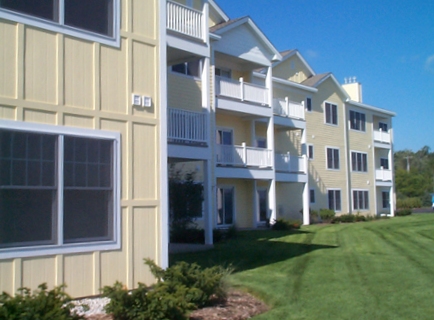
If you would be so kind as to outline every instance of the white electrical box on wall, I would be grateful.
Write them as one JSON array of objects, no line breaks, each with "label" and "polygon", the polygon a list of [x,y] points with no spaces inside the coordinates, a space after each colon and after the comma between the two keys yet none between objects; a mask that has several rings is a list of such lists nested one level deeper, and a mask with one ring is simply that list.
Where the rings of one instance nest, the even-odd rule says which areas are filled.
[{"label": "white electrical box on wall", "polygon": [[142,99],[141,95],[136,94],[132,94],[132,105],[139,106],[143,105],[142,104]]},{"label": "white electrical box on wall", "polygon": [[142,103],[143,107],[151,107],[152,105],[152,98],[149,96],[142,96]]}]

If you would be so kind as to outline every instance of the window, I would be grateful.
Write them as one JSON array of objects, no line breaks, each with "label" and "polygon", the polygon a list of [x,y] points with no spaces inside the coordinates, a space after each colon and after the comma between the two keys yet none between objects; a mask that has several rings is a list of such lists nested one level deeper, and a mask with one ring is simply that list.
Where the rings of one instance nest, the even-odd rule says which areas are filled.
[{"label": "window", "polygon": [[326,118],[325,120],[327,124],[331,124],[336,125],[338,124],[337,119],[337,105],[329,103],[325,103],[325,114]]},{"label": "window", "polygon": [[380,131],[387,132],[388,130],[388,125],[385,123],[381,122],[380,121],[378,126]]},{"label": "window", "polygon": [[337,170],[340,168],[339,163],[339,149],[329,148],[327,148],[327,168],[329,169],[333,169]]},{"label": "window", "polygon": [[186,75],[195,77],[199,77],[200,75],[200,60],[195,60],[195,61],[180,63],[182,64],[173,65],[171,68],[173,72],[180,73]]},{"label": "window", "polygon": [[112,45],[118,45],[119,41],[118,37],[119,33],[119,0],[24,0],[0,0],[0,18],[12,20],[57,32],[61,32],[75,36]]},{"label": "window", "polygon": [[387,158],[381,158],[380,161],[380,166],[384,169],[389,169],[389,162]]},{"label": "window", "polygon": [[354,112],[356,111],[350,111],[350,125],[351,129],[361,131],[366,131],[366,127],[365,122],[366,122],[365,115],[364,113]]},{"label": "window", "polygon": [[263,137],[257,137],[256,140],[256,147],[261,148],[267,148],[267,139]]},{"label": "window", "polygon": [[220,164],[233,164],[234,160],[233,139],[233,134],[232,130],[228,129],[217,129],[216,134],[216,152],[217,162]]},{"label": "window", "polygon": [[217,187],[217,225],[221,226],[225,225],[229,225],[233,224],[234,220],[234,187]]},{"label": "window", "polygon": [[389,209],[390,207],[390,193],[386,191],[383,191],[382,194],[382,208],[385,209]]},{"label": "window", "polygon": [[341,191],[339,190],[334,189],[332,190],[328,190],[328,195],[329,209],[336,211],[341,211]]},{"label": "window", "polygon": [[312,145],[308,145],[308,157],[309,159],[313,159],[314,157],[314,146]]},{"label": "window", "polygon": [[218,76],[231,79],[231,70],[227,69],[217,68],[215,68],[215,75]]},{"label": "window", "polygon": [[306,98],[306,110],[310,112],[312,111],[312,99],[310,98]]},{"label": "window", "polygon": [[66,132],[55,133],[50,126],[43,126],[45,130],[40,130],[42,126],[33,126],[26,131],[27,124],[17,123],[10,127],[0,126],[0,253],[15,250],[31,252],[38,250],[38,246],[44,246],[40,251],[46,254],[47,250],[59,249],[72,244],[80,246],[116,244],[118,192],[117,174],[119,135],[115,133],[95,132],[88,130],[83,131],[86,135],[81,134],[80,130],[65,129]]},{"label": "window", "polygon": [[367,153],[351,152],[352,169],[353,171],[362,172],[367,172]]},{"label": "window", "polygon": [[368,191],[362,190],[353,190],[353,209],[356,210],[368,210],[369,208],[369,195]]},{"label": "window", "polygon": [[310,203],[315,203],[315,191],[314,189],[310,189],[310,195],[309,193],[310,197]]}]

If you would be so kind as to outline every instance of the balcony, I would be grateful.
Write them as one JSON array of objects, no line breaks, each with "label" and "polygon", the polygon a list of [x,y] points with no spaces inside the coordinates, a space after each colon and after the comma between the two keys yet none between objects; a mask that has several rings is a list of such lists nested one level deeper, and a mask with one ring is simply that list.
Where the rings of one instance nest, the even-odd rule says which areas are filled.
[{"label": "balcony", "polygon": [[272,168],[272,151],[264,148],[249,147],[248,148],[244,142],[241,146],[231,145],[216,145],[217,164],[222,165],[228,165],[242,167],[251,167]]},{"label": "balcony", "polygon": [[172,1],[167,1],[167,29],[178,33],[192,37],[197,39],[204,40],[204,31],[205,27],[203,14],[202,12],[188,7]]},{"label": "balcony", "polygon": [[176,143],[191,144],[206,145],[208,141],[208,135],[207,114],[204,112],[194,112],[172,108],[168,108],[168,141]]},{"label": "balcony", "polygon": [[268,89],[262,86],[244,82],[243,78],[240,78],[240,81],[232,80],[227,78],[221,77],[216,76],[216,95],[220,97],[225,97],[241,101],[251,102],[256,104],[265,105],[269,106]]},{"label": "balcony", "polygon": [[392,171],[388,169],[385,169],[381,167],[380,169],[376,169],[376,180],[379,181],[392,181],[393,176],[392,175]]},{"label": "balcony", "polygon": [[381,129],[379,130],[375,130],[374,133],[374,141],[377,142],[388,144],[392,143],[391,142],[391,137],[390,133],[381,130]]},{"label": "balcony", "polygon": [[276,171],[282,172],[297,173],[306,173],[307,164],[306,157],[307,156],[293,156],[291,157],[289,151],[288,153],[280,154],[275,154],[275,167]]},{"label": "balcony", "polygon": [[305,109],[303,104],[298,102],[290,101],[287,97],[284,99],[279,99],[277,98],[273,99],[273,110],[274,114],[279,116],[297,119],[305,120]]}]

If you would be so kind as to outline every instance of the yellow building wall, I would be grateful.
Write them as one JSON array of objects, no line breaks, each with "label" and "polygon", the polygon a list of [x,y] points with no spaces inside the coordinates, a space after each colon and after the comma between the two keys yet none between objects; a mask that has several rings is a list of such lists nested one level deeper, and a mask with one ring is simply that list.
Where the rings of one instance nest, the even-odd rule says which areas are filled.
[{"label": "yellow building wall", "polygon": [[303,207],[303,187],[304,187],[302,183],[276,183],[276,202],[277,218],[289,219],[293,219],[302,221],[303,217],[301,211]]},{"label": "yellow building wall", "polygon": [[251,121],[244,120],[240,118],[226,114],[216,114],[216,128],[225,128],[233,130],[233,141],[234,145],[241,145],[244,141],[248,146],[252,146],[251,135]]},{"label": "yellow building wall", "polygon": [[[341,205],[343,214],[348,213],[347,170],[345,140],[344,111],[344,98],[340,93],[333,81],[329,78],[322,83],[318,88],[318,92],[312,96],[312,112],[306,112],[307,144],[314,144],[314,159],[309,160],[309,188],[315,189],[316,203],[311,205],[312,209],[328,208],[328,189],[341,189]],[[331,170],[327,169],[326,147],[339,148],[340,170]],[[330,125],[325,123],[325,102],[329,102],[337,105],[338,113],[338,126]]]},{"label": "yellow building wall", "polygon": [[202,88],[201,81],[195,78],[188,76],[177,74],[173,72],[168,72],[168,107],[173,108],[197,112],[203,112],[202,103],[202,94],[201,92]]},{"label": "yellow building wall", "polygon": [[[161,240],[160,174],[159,165],[163,159],[159,159],[160,131],[160,125],[159,74],[158,28],[159,4],[157,0],[121,0],[121,42],[119,48],[99,44],[13,22],[0,20],[0,119],[82,128],[116,131],[121,133],[121,211],[122,241],[120,250],[90,252],[0,260],[0,291],[14,293],[19,287],[26,286],[34,289],[40,284],[46,281],[49,287],[66,283],[68,293],[75,297],[99,294],[99,289],[120,280],[130,288],[137,286],[137,282],[152,283],[154,279],[143,263],[143,258],[150,258],[158,262],[165,258],[160,254]],[[131,107],[131,93],[152,96],[152,108]]]},{"label": "yellow building wall", "polygon": [[312,75],[309,70],[298,56],[294,55],[281,63],[274,68],[273,69],[273,76],[275,77],[300,83],[302,82]]}]

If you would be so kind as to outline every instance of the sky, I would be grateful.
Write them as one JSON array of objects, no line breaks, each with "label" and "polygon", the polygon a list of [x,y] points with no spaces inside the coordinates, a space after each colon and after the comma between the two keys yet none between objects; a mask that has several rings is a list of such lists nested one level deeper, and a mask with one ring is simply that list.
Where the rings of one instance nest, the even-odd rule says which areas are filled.
[{"label": "sky", "polygon": [[415,152],[425,146],[430,147],[430,151],[434,153],[434,0],[245,0],[214,0],[231,19],[249,15],[256,24],[278,50],[297,49],[316,73],[332,72],[340,83],[344,83],[344,78],[355,76],[362,85],[363,103],[395,112],[397,116],[392,119],[394,139],[394,152],[409,149]]}]

